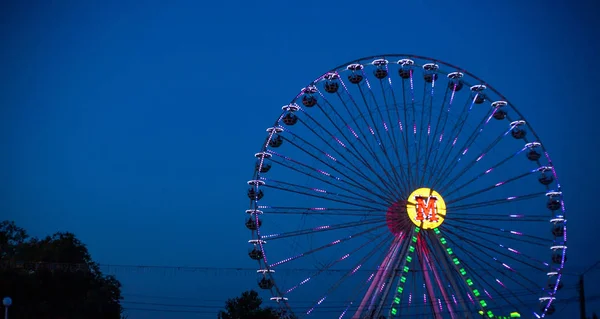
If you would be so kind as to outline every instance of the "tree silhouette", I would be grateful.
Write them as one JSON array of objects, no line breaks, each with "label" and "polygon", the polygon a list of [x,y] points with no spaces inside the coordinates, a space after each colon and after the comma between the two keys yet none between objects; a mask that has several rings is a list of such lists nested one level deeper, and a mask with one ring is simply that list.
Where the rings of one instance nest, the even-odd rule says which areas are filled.
[{"label": "tree silhouette", "polygon": [[241,296],[229,299],[225,303],[225,309],[218,313],[218,319],[294,319],[297,317],[289,315],[283,310],[276,309],[269,307],[262,308],[262,298],[260,298],[257,292],[253,290],[242,292]]},{"label": "tree silhouette", "polygon": [[0,296],[10,296],[13,301],[10,311],[10,318],[20,319],[37,318],[60,319],[76,318],[103,319],[119,319],[122,314],[120,284],[115,277],[102,275],[98,265],[92,259],[85,245],[76,238],[74,234],[66,232],[60,232],[42,239],[30,238],[25,231],[13,222],[3,221],[0,226]]}]

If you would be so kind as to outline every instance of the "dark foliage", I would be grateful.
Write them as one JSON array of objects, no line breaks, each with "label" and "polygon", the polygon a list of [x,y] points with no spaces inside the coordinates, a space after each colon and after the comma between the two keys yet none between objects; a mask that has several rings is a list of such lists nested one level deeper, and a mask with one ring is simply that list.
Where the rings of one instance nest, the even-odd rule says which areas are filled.
[{"label": "dark foliage", "polygon": [[240,297],[228,299],[225,304],[225,309],[218,313],[218,319],[294,319],[297,317],[286,314],[285,310],[270,308],[272,307],[261,307],[262,303],[262,299],[258,295],[257,291],[251,290],[242,293]]},{"label": "dark foliage", "polygon": [[86,247],[71,233],[57,233],[42,239],[30,238],[24,229],[20,228],[13,222],[3,221],[0,225],[0,296],[10,296],[13,301],[10,311],[10,318],[19,319],[37,318],[60,319],[112,319],[119,319],[122,315],[120,283],[112,276],[106,276],[101,273],[98,265],[94,263]]}]

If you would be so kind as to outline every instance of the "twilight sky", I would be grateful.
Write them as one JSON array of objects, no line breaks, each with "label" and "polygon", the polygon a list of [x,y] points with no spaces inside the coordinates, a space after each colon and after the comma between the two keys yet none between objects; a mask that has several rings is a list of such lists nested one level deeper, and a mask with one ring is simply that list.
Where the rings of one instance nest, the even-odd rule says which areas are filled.
[{"label": "twilight sky", "polygon": [[[248,203],[245,182],[252,176],[253,154],[259,150],[269,128],[300,88],[337,65],[362,57],[385,53],[401,53],[428,56],[457,65],[481,77],[510,99],[525,115],[550,152],[565,193],[569,234],[567,271],[574,274],[597,261],[600,256],[595,234],[597,220],[592,209],[597,192],[600,127],[596,122],[600,47],[595,3],[572,1],[451,1],[423,0],[368,2],[348,1],[62,1],[6,1],[0,4],[0,182],[0,219],[12,219],[36,237],[59,231],[73,231],[90,249],[92,256],[123,283],[124,304],[131,318],[213,318],[226,299],[256,286],[255,264],[247,256],[249,233],[243,223]],[[587,308],[600,312],[600,290],[590,283],[600,281],[597,269],[586,276],[586,295],[597,298]],[[570,318],[578,312],[576,300],[556,304],[561,312],[552,318]],[[576,297],[575,277],[567,276],[563,298]],[[298,302],[308,305],[314,299],[305,294]],[[142,270],[134,265],[165,266]],[[186,269],[176,267],[217,268],[212,270]],[[285,216],[277,216],[279,224],[286,224]]]}]

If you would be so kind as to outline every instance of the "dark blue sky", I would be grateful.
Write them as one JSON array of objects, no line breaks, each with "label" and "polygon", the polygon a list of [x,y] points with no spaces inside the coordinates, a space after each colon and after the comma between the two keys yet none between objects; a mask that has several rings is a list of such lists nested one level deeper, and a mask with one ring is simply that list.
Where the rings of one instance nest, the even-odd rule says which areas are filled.
[{"label": "dark blue sky", "polygon": [[[529,120],[551,154],[562,181],[569,222],[569,271],[577,272],[596,261],[600,255],[594,234],[598,218],[593,217],[599,175],[597,165],[599,128],[596,115],[600,50],[594,4],[573,1],[556,4],[544,1],[414,1],[371,3],[350,0],[301,2],[101,1],[64,1],[52,4],[31,1],[0,4],[0,147],[0,203],[1,219],[13,219],[36,237],[57,231],[72,231],[87,244],[95,260],[103,264],[228,267],[255,267],[246,254],[249,235],[242,222],[247,204],[245,181],[252,175],[253,154],[260,149],[267,128],[303,86],[333,67],[356,58],[384,53],[406,53],[433,57],[460,66],[486,80],[511,100]],[[141,274],[123,267],[115,268],[127,301],[216,306],[245,289],[256,288],[255,277],[247,273],[149,271]],[[213,318],[214,314],[190,313],[157,313],[132,310],[129,318]],[[571,302],[561,314],[577,313],[576,302]],[[588,284],[587,294],[599,296],[600,291]],[[145,304],[123,304],[130,308],[152,308]],[[587,282],[600,281],[597,271]],[[564,293],[564,297],[573,297],[574,288]],[[598,302],[587,307],[600,311]]]}]

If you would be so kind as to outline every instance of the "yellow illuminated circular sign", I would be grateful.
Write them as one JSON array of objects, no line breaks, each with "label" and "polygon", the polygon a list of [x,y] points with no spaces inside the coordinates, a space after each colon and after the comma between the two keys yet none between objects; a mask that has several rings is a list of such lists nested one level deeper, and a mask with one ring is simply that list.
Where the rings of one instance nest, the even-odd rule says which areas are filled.
[{"label": "yellow illuminated circular sign", "polygon": [[432,229],[441,225],[446,217],[446,205],[443,199],[439,193],[429,188],[419,188],[411,193],[407,201],[407,213],[410,219],[414,224],[422,229]]}]

